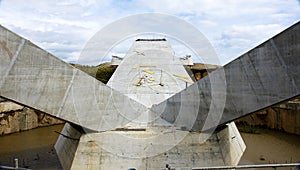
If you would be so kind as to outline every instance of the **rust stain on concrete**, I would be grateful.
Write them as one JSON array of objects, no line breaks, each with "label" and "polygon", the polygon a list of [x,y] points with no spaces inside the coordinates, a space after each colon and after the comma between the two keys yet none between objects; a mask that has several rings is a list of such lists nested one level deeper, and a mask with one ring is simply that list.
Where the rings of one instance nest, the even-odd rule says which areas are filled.
[{"label": "rust stain on concrete", "polygon": [[7,53],[10,59],[11,61],[13,57],[13,56],[11,52],[7,47],[7,43],[5,41],[1,41],[0,44],[2,47]]}]

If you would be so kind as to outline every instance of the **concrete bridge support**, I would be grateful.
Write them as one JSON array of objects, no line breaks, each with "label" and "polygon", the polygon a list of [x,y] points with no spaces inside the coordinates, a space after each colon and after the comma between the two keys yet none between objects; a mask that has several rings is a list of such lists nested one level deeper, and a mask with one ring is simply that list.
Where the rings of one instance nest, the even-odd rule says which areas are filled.
[{"label": "concrete bridge support", "polygon": [[[229,122],[300,94],[300,23],[298,22],[286,30],[221,68],[213,72],[208,76],[189,86],[185,84],[192,83],[176,60],[169,61],[172,51],[166,42],[152,42],[155,49],[151,49],[147,45],[148,40],[144,42],[140,40],[137,52],[131,51],[133,58],[145,57],[139,65],[140,70],[129,79],[125,79],[130,87],[129,93],[125,94],[119,91],[113,83],[108,87],[84,73],[76,69],[16,34],[0,26],[0,96],[64,120],[70,123],[66,125],[55,147],[64,169],[126,169],[133,167],[140,169],[157,169],[164,168],[167,164],[173,167],[183,167],[221,165],[233,165],[237,164],[245,148],[244,144],[234,124]],[[179,73],[170,73],[172,69],[166,70],[163,74],[163,67],[168,68],[174,66]],[[143,101],[143,95],[155,99],[159,96],[158,100]],[[164,84],[152,82],[161,78],[165,78]],[[131,83],[135,76],[139,81]],[[185,83],[178,83],[179,79],[184,79]],[[208,131],[217,127],[217,132]],[[85,135],[79,126],[85,129]],[[157,76],[156,71],[163,76]],[[161,53],[156,49],[162,49]],[[148,62],[152,63],[150,68]],[[137,91],[142,93],[133,93]]]}]

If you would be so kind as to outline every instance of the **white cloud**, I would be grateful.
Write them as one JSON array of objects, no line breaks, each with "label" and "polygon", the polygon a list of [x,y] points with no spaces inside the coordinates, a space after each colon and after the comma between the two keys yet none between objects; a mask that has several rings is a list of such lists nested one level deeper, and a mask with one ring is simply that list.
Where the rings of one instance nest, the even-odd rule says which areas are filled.
[{"label": "white cloud", "polygon": [[[0,3],[0,24],[14,31],[61,58],[65,60],[74,62],[80,55],[80,51],[88,40],[101,28],[117,19],[130,15],[145,12],[159,12],[174,15],[191,23],[196,27],[209,39],[219,55],[223,64],[229,61],[292,24],[300,19],[300,9],[298,0],[271,0],[249,1],[231,0],[227,1],[215,0],[191,0],[187,1],[175,0],[154,0],[150,1],[146,0],[108,0],[104,1],[88,0],[68,0],[64,1],[56,0],[51,1],[43,0],[37,1],[33,0],[29,0],[25,2],[21,0],[2,0]],[[127,47],[123,46],[113,53],[120,54],[125,54]],[[183,48],[176,46],[178,53],[185,53]],[[144,20],[143,24],[147,24]]]},{"label": "white cloud", "polygon": [[[285,28],[278,24],[270,24],[268,25],[234,25],[230,27],[230,28],[223,31],[219,38],[215,41],[215,45],[217,49],[217,50],[222,51],[220,58],[222,58],[222,63],[226,63],[233,59],[233,57],[237,57],[263,42],[272,37],[272,36],[277,34]],[[231,49],[229,50],[223,50],[225,49]]]}]

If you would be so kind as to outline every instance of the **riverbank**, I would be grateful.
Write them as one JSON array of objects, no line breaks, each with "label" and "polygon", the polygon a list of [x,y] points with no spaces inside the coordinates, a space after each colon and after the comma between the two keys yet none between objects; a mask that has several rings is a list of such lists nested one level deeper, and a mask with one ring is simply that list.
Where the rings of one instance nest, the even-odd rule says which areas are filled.
[{"label": "riverbank", "polygon": [[65,122],[41,112],[15,103],[0,97],[0,135],[4,135],[32,129],[39,127],[48,126],[58,124],[62,124]]},{"label": "riverbank", "polygon": [[248,127],[254,127],[254,129],[247,129],[250,130],[254,130],[259,127],[262,128],[266,128],[276,130],[293,134],[300,135],[300,98],[299,96],[297,97],[289,100],[275,105],[249,115],[235,120],[235,124]]},{"label": "riverbank", "polygon": [[[61,169],[60,163],[53,147],[59,135],[54,131],[60,131],[64,125],[53,125],[55,126],[44,127],[22,132],[6,135],[0,137],[0,165],[14,166],[14,158],[19,158],[19,163],[20,167],[25,167],[35,169],[43,169],[48,170]],[[247,147],[245,152],[239,164],[255,164],[278,163],[300,162],[300,136],[271,130],[267,130],[261,129],[259,134],[241,133]],[[284,169],[290,169],[289,167]]]}]

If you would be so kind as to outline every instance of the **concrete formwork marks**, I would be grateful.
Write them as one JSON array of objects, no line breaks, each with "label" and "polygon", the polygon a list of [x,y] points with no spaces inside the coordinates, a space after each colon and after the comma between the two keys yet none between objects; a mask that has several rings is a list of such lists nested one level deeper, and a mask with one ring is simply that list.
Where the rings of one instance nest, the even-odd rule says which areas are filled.
[{"label": "concrete formwork marks", "polygon": [[[296,96],[300,94],[300,38],[300,24],[299,22],[269,40],[258,46],[216,71],[189,87],[200,90],[195,96],[200,96],[200,101],[193,104],[199,106],[199,112],[197,112],[197,119],[192,129],[196,131],[205,130],[212,128],[217,125],[221,125],[243,116]],[[215,88],[213,92],[219,96],[226,95],[226,100],[221,119],[218,124],[213,123],[203,129],[204,124],[208,122],[209,112],[212,108],[220,106],[222,101],[213,103],[212,94],[209,87],[216,84],[214,78],[222,72],[225,72],[226,90],[219,88]],[[169,122],[174,122],[174,113],[170,115],[170,111],[175,106],[171,104],[173,100],[181,96],[187,95],[187,90],[184,90],[162,103],[152,107],[153,112],[161,110],[161,105],[167,105],[164,111],[161,115],[163,119]],[[193,116],[198,109],[190,109],[185,116]],[[181,100],[181,104],[185,102]]]},{"label": "concrete formwork marks", "polygon": [[[0,25],[0,41],[5,43],[5,48],[3,48],[3,43],[0,47],[0,83],[1,87],[0,92],[0,96],[43,112],[81,126],[97,131],[111,130],[127,124],[136,117],[145,111],[145,107],[120,93],[112,89],[88,75],[76,69],[35,45],[3,27]],[[14,54],[11,59],[7,50]],[[127,107],[130,103],[135,108]]]}]

